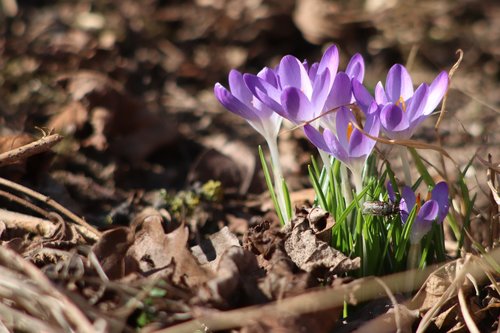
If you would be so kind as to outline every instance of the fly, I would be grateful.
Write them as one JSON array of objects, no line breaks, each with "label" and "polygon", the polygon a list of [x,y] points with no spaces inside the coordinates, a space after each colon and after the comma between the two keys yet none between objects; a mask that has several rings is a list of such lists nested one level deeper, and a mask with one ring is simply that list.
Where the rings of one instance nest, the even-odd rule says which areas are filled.
[{"label": "fly", "polygon": [[363,208],[362,213],[366,215],[385,216],[390,216],[399,213],[399,207],[394,203],[382,201],[368,201],[363,203]]}]

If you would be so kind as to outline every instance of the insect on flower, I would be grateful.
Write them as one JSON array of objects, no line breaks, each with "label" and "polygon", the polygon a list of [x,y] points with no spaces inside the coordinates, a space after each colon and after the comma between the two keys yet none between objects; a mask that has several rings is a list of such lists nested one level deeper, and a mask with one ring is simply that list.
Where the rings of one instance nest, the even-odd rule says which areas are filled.
[{"label": "insect on flower", "polygon": [[382,201],[368,201],[363,203],[363,208],[362,213],[366,215],[383,216],[390,216],[399,213],[399,207],[395,203]]}]

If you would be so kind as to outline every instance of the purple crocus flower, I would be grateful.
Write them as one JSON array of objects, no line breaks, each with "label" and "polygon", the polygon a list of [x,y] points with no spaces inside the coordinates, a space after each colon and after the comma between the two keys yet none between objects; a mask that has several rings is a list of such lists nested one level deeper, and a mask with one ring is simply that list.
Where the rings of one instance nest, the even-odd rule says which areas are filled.
[{"label": "purple crocus flower", "polygon": [[[357,192],[361,191],[361,173],[365,162],[375,146],[376,142],[365,135],[352,125],[356,120],[351,110],[342,106],[336,114],[336,135],[331,129],[326,129],[321,133],[313,127],[309,125],[304,126],[304,131],[309,140],[318,148],[330,154],[347,165],[353,174]],[[363,130],[372,136],[377,137],[379,133],[380,124],[376,116],[367,116]],[[378,107],[373,102],[373,107]]]},{"label": "purple crocus flower", "polygon": [[[410,213],[417,205],[417,214],[412,226],[410,237],[411,244],[419,243],[423,236],[425,236],[431,229],[434,221],[439,224],[442,223],[448,212],[449,208],[449,192],[448,185],[444,182],[439,182],[431,192],[429,198],[424,202],[420,199],[420,195],[415,195],[414,191],[408,186],[403,186],[401,193],[401,199],[399,203],[399,208],[402,222],[406,223]],[[394,191],[390,182],[387,184],[389,199],[394,203],[396,199]]]},{"label": "purple crocus flower", "polygon": [[[229,91],[219,83],[216,83],[214,89],[215,96],[224,107],[233,113],[243,118],[268,141],[271,140],[276,140],[282,120],[281,116],[277,114],[271,109],[254,96],[245,83],[242,74],[236,70],[231,70],[229,77]],[[277,88],[277,77],[273,70],[265,68],[256,75],[259,79],[273,87]]]},{"label": "purple crocus flower", "polygon": [[277,75],[278,82],[277,86],[271,84],[258,76],[248,74],[244,75],[244,79],[251,92],[265,105],[293,123],[297,124],[311,120],[319,116],[324,109],[326,101],[331,91],[334,80],[337,72],[339,60],[337,46],[332,46],[327,49],[319,63],[315,63],[310,66],[306,63],[301,62],[296,58],[290,55],[283,57],[275,71]]},{"label": "purple crocus flower", "polygon": [[366,111],[374,100],[380,107],[380,121],[383,132],[391,139],[409,139],[413,134],[417,126],[431,114],[438,105],[444,96],[448,88],[449,80],[448,74],[444,71],[439,74],[430,85],[423,83],[414,91],[411,77],[405,67],[399,64],[395,64],[389,71],[386,80],[385,89],[380,81],[375,88],[375,98],[372,97],[363,85],[359,82],[353,82],[353,92],[358,105]]},{"label": "purple crocus flower", "polygon": [[[283,181],[278,149],[277,141],[280,125],[281,127],[282,117],[255,97],[250,90],[245,82],[244,77],[239,71],[232,70],[229,75],[229,82],[230,92],[219,83],[215,83],[214,92],[216,97],[222,105],[232,112],[246,119],[248,123],[264,137],[270,150],[271,160],[274,179],[274,185],[277,196],[278,203],[284,220],[288,222],[291,216],[287,216],[285,196],[282,187]],[[264,68],[255,77],[273,89],[278,89],[278,82],[277,77],[274,71],[268,68]]]}]

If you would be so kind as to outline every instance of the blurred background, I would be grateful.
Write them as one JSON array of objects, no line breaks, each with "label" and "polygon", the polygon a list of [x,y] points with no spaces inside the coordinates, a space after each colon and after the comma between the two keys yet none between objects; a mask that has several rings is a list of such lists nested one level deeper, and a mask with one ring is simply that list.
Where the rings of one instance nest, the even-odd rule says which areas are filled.
[{"label": "blurred background", "polygon": [[[464,58],[454,78],[449,94],[447,112],[440,129],[444,146],[462,168],[478,153],[483,159],[491,152],[494,161],[499,159],[500,5],[496,0],[390,1],[275,0],[119,1],[100,0],[86,1],[0,0],[0,151],[6,151],[41,137],[43,132],[54,131],[66,135],[54,154],[33,157],[23,164],[0,169],[0,174],[37,188],[92,221],[99,221],[111,211],[123,209],[124,215],[140,200],[148,200],[149,191],[161,188],[176,191],[210,179],[219,179],[228,193],[262,193],[264,189],[256,156],[257,146],[264,141],[242,120],[222,108],[213,96],[213,86],[217,81],[227,86],[227,75],[232,68],[254,73],[264,66],[275,66],[283,55],[291,54],[311,62],[319,60],[326,46],[335,42],[341,51],[341,70],[354,53],[362,53],[367,65],[366,84],[370,87],[384,80],[388,68],[396,62],[406,64],[416,84],[430,81],[442,70],[449,70],[458,59],[457,50],[463,49]],[[292,190],[309,187],[305,170],[312,150],[300,131],[284,131],[280,137],[285,171]],[[480,193],[483,207],[487,205],[485,168],[476,160],[467,175],[471,191]],[[437,117],[431,117],[413,138],[427,142],[436,142],[434,127]],[[439,165],[439,156],[430,152],[423,155],[432,163]]]}]

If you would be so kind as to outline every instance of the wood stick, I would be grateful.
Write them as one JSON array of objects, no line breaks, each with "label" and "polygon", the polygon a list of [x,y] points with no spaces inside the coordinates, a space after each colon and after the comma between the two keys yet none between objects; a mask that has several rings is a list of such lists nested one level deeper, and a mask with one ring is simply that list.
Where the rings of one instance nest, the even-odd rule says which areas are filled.
[{"label": "wood stick", "polygon": [[53,134],[45,136],[40,139],[30,143],[14,149],[8,151],[0,154],[0,167],[16,163],[29,157],[46,151],[59,142],[64,138],[58,134]]}]

